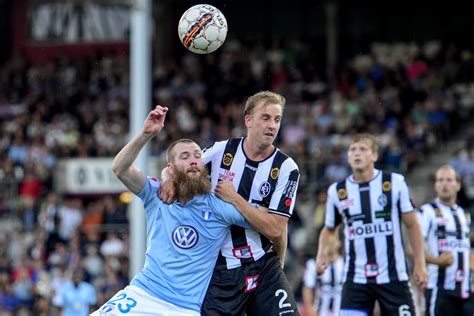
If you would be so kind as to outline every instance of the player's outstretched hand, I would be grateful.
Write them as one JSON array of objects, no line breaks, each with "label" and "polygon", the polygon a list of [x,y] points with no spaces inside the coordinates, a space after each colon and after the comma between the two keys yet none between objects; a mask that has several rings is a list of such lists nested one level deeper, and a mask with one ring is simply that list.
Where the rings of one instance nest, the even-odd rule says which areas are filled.
[{"label": "player's outstretched hand", "polygon": [[143,132],[146,134],[157,134],[163,128],[166,115],[168,109],[169,108],[158,105],[151,111],[150,111],[144,123]]}]

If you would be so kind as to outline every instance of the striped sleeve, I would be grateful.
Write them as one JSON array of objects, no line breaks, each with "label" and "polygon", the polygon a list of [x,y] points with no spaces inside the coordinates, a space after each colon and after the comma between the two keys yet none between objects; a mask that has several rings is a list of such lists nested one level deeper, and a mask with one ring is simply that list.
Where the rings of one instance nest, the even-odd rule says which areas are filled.
[{"label": "striped sleeve", "polygon": [[290,159],[286,159],[282,165],[276,186],[276,188],[272,195],[269,207],[269,212],[288,217],[291,217],[295,204],[296,196],[299,183],[300,175],[298,168],[296,164],[293,159],[289,158]]},{"label": "striped sleeve", "polygon": [[429,235],[431,227],[434,225],[432,225],[433,217],[433,211],[432,206],[428,204],[423,204],[425,205],[422,205],[419,212],[418,213],[417,211],[424,238],[427,239]]},{"label": "striped sleeve", "polygon": [[399,189],[398,204],[400,206],[400,210],[402,213],[406,213],[411,212],[415,210],[415,208],[412,202],[408,186],[406,182],[404,177],[399,174],[393,173],[393,187]]},{"label": "striped sleeve", "polygon": [[330,230],[334,229],[340,224],[342,219],[338,209],[339,201],[337,196],[336,187],[337,183],[334,183],[329,187],[328,191],[326,204],[325,223],[325,227]]},{"label": "striped sleeve", "polygon": [[211,164],[214,159],[220,158],[227,142],[228,141],[219,141],[221,142],[216,142],[212,145],[211,146],[204,149],[203,149],[202,153],[202,158],[205,165]]}]

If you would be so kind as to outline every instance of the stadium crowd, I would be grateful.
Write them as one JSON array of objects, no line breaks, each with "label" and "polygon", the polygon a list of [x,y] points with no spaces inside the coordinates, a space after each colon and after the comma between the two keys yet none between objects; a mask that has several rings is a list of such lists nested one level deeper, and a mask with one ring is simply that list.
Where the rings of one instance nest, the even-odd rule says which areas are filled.
[{"label": "stadium crowd", "polygon": [[[453,132],[468,123],[474,107],[474,57],[471,52],[433,42],[423,46],[414,44],[373,44],[370,54],[355,56],[326,76],[312,57],[312,47],[297,43],[272,48],[230,41],[217,53],[204,56],[189,54],[169,59],[153,68],[153,103],[170,107],[166,131],[150,143],[151,155],[159,157],[170,141],[185,137],[194,139],[205,148],[217,140],[244,135],[240,109],[245,97],[261,90],[271,90],[286,96],[287,104],[277,144],[299,164],[301,173],[299,197],[290,227],[288,264],[286,268],[295,288],[300,286],[301,274],[296,273],[307,255],[314,256],[317,231],[323,225],[325,193],[328,184],[345,178],[349,172],[344,149],[350,135],[363,130],[378,135],[381,146],[380,164],[386,169],[408,173],[431,152],[450,138]],[[104,55],[72,60],[65,57],[40,64],[30,64],[20,54],[0,65],[0,216],[4,224],[0,229],[0,315],[14,315],[18,310],[24,315],[53,315],[62,285],[70,279],[73,270],[80,267],[85,271],[84,277],[97,291],[97,307],[128,283],[128,231],[127,204],[116,196],[85,197],[68,195],[58,196],[53,187],[53,172],[59,160],[72,157],[113,157],[128,139],[129,95],[129,64],[127,55]],[[470,129],[465,148],[451,162],[460,171],[465,183],[466,208],[474,206],[474,129]]]}]

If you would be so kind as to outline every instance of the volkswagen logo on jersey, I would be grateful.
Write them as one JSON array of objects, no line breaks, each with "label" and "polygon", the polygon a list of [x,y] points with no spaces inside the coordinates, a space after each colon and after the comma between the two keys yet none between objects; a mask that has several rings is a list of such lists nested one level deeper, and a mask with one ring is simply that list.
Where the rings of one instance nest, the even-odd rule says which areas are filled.
[{"label": "volkswagen logo on jersey", "polygon": [[189,249],[193,247],[197,244],[199,237],[198,233],[197,232],[194,228],[190,226],[182,225],[183,226],[179,226],[173,231],[172,238],[173,241],[176,246],[182,249]]},{"label": "volkswagen logo on jersey", "polygon": [[259,192],[260,196],[265,197],[267,197],[269,194],[271,190],[271,186],[269,182],[266,181],[262,183],[259,188]]}]

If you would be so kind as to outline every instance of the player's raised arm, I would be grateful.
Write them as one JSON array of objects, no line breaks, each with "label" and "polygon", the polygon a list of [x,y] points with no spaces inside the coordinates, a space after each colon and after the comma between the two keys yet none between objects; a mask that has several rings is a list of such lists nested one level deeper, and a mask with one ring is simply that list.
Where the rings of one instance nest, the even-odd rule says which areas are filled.
[{"label": "player's raised arm", "polygon": [[144,173],[134,166],[132,165],[139,153],[146,143],[160,132],[164,125],[165,118],[168,108],[157,105],[152,111],[150,111],[144,123],[143,129],[133,139],[129,141],[115,157],[112,164],[112,169],[114,173],[125,186],[132,192],[136,194],[142,189],[146,181],[146,177]]}]

